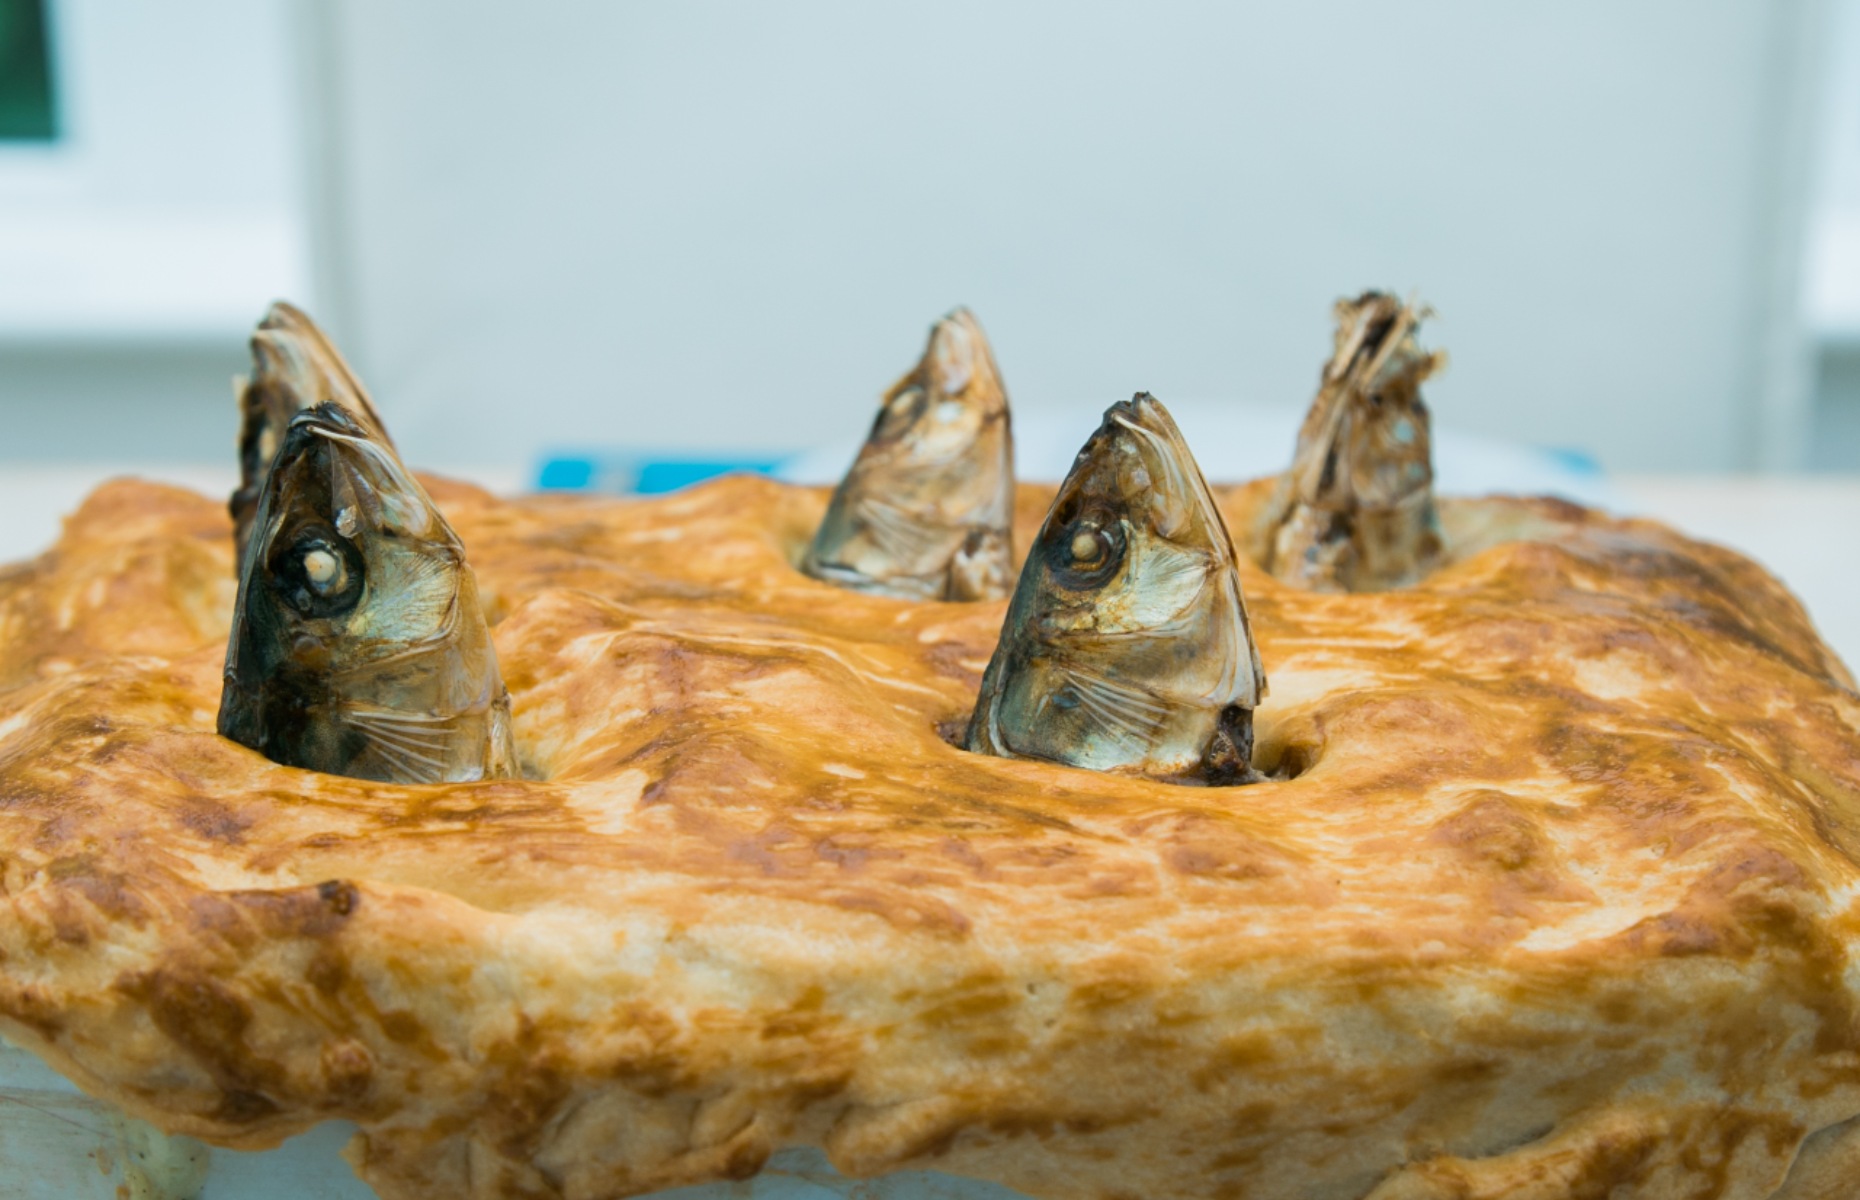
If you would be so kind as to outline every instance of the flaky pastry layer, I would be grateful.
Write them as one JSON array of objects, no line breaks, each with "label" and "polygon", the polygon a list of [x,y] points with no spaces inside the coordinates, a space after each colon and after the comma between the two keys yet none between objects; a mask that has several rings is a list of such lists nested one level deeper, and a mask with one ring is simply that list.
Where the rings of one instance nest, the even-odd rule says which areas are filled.
[{"label": "flaky pastry layer", "polygon": [[[1005,605],[896,601],[836,589],[795,570],[826,493],[737,478],[652,501],[492,497],[459,485],[432,484],[475,565],[513,704],[526,781],[409,788],[277,767],[213,732],[233,586],[229,527],[218,501],[150,484],[113,483],[91,496],[50,553],[0,580],[0,1027],[89,1090],[169,1130],[254,1149],[333,1117],[359,1124],[351,1161],[383,1197],[604,1198],[753,1173],[776,1148],[815,1143],[851,1175],[925,1166],[1057,1198],[1848,1197],[1860,1159],[1860,924],[1860,701],[1794,600],[1759,568],[1729,552],[1550,501],[1444,502],[1451,563],[1411,591],[1350,597],[1297,592],[1245,564],[1242,576],[1272,690],[1257,715],[1260,764],[1279,778],[1243,789],[1189,789],[956,750]],[[1231,527],[1247,543],[1265,484],[1223,493]],[[1051,492],[1022,488],[1016,540],[1026,546]]]}]

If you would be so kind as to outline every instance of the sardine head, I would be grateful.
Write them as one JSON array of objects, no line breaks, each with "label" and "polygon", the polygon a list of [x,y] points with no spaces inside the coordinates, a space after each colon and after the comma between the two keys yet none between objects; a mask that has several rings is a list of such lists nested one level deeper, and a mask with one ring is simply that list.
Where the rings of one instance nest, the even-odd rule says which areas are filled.
[{"label": "sardine head", "polygon": [[887,392],[868,439],[860,466],[885,467],[891,471],[945,473],[950,466],[964,464],[989,425],[1005,419],[1007,402],[984,334],[969,311],[959,308],[935,324],[919,365]]},{"label": "sardine head", "polygon": [[1300,431],[1292,468],[1283,479],[1271,510],[1266,566],[1280,579],[1316,590],[1354,591],[1406,586],[1427,573],[1443,551],[1432,489],[1430,415],[1420,393],[1421,384],[1444,364],[1445,354],[1423,351],[1415,335],[1427,311],[1374,290],[1337,303],[1335,348],[1322,373],[1319,391]]},{"label": "sardine head", "polygon": [[1429,313],[1385,293],[1371,291],[1336,304],[1335,353],[1324,369],[1320,392],[1300,431],[1292,473],[1300,502],[1328,510],[1387,509],[1432,486],[1431,421],[1419,387],[1445,363],[1444,353],[1423,351],[1417,340],[1418,325]]},{"label": "sardine head", "polygon": [[1180,432],[1163,406],[1145,393],[1110,407],[1100,427],[1080,452],[1051,509],[1028,562],[1036,567],[1044,596],[1040,625],[1048,634],[1117,637],[1153,631],[1189,614],[1214,573],[1233,570],[1234,554],[1226,526]]},{"label": "sardine head", "polygon": [[1209,766],[1219,737],[1250,742],[1250,711],[1264,694],[1264,679],[1241,597],[1232,543],[1219,510],[1179,431],[1162,404],[1144,394],[1110,408],[1062,484],[1023,569],[965,743],[973,750],[1174,779],[1230,780],[1245,775],[1244,747],[1229,746],[1219,772]]},{"label": "sardine head", "polygon": [[[1007,398],[982,329],[970,313],[960,308],[936,323],[919,363],[886,393],[868,438],[835,493],[802,566],[809,575],[853,588],[909,598],[993,599],[1005,591],[1013,494],[1012,447]],[[991,546],[984,571],[961,559],[964,547]],[[975,579],[988,581],[976,595]]]},{"label": "sardine head", "polygon": [[267,481],[239,587],[219,717],[219,732],[284,764],[357,777],[408,782],[456,781],[508,775],[516,771],[505,693],[473,580],[457,538],[395,453],[344,406],[326,402],[292,419]]}]

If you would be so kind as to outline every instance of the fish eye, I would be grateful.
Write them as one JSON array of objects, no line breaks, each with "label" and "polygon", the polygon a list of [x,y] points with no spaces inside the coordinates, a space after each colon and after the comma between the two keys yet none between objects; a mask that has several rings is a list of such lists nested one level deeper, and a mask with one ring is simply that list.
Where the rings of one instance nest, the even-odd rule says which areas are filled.
[{"label": "fish eye", "polygon": [[1077,518],[1055,539],[1053,564],[1065,582],[1088,585],[1099,581],[1116,569],[1124,554],[1123,526],[1121,522],[1101,512],[1092,512]]},{"label": "fish eye", "polygon": [[288,539],[280,539],[280,548],[273,552],[267,565],[270,582],[286,602],[306,616],[323,618],[342,615],[357,605],[363,589],[363,562],[355,545],[320,523]]},{"label": "fish eye", "polygon": [[888,400],[882,408],[871,435],[873,441],[890,441],[898,438],[916,422],[926,402],[925,392],[920,388],[914,386],[905,389]]},{"label": "fish eye", "polygon": [[346,581],[346,565],[341,558],[326,547],[317,546],[304,552],[302,560],[303,571],[310,586],[320,595],[326,595],[341,590]]}]

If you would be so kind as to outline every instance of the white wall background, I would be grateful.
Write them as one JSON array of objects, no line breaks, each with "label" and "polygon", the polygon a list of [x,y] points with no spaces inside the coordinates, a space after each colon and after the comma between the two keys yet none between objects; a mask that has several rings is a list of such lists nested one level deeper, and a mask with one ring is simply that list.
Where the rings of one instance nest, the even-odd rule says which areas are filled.
[{"label": "white wall background", "polygon": [[1807,300],[1809,325],[1820,347],[1807,466],[1827,470],[1860,471],[1860,2],[1844,0],[1832,7],[1828,28],[1829,65],[1823,118],[1815,154],[1819,168],[1812,195]]},{"label": "white wall background", "polygon": [[992,330],[1018,409],[1088,426],[1105,403],[1142,386],[1171,398],[1303,405],[1327,343],[1330,299],[1370,284],[1418,292],[1441,312],[1430,333],[1455,359],[1430,396],[1449,427],[1598,453],[1613,468],[1715,469],[1829,459],[1828,427],[1808,434],[1787,367],[1804,326],[1796,309],[1807,121],[1821,0],[1575,0],[1553,7],[1460,0],[1103,4],[950,0],[933,8],[840,2],[371,0],[52,0],[71,138],[57,150],[0,150],[0,459],[220,458],[232,435],[228,383],[266,298],[291,294],[326,316],[366,371],[408,451],[424,463],[525,465],[548,446],[784,451],[857,436],[880,389],[910,361],[932,316],[969,302]]},{"label": "white wall background", "polygon": [[1764,451],[1766,350],[1793,344],[1791,209],[1803,187],[1790,148],[1790,90],[1805,72],[1807,0],[1574,0],[1551,6],[1471,1],[1097,4],[947,0],[933,7],[843,1],[499,4],[485,0],[329,0],[310,6],[323,143],[318,220],[325,309],[382,397],[400,442],[428,460],[486,461],[544,445],[803,447],[862,427],[879,390],[913,358],[929,320],[954,303],[970,303],[992,333],[1017,408],[1076,411],[1083,431],[1105,404],[1132,391],[1303,404],[1327,347],[1330,300],[1367,284],[1420,292],[1441,314],[1429,331],[1454,362],[1430,395],[1444,424],[1591,451],[1612,467],[1712,469],[1754,465]]},{"label": "white wall background", "polygon": [[180,0],[155,6],[126,0],[52,0],[50,10],[54,73],[65,136],[53,144],[0,143],[0,461],[229,459],[237,433],[229,377],[244,364],[246,334],[272,295],[307,291],[308,271],[294,57],[289,44],[290,0]]},{"label": "white wall background", "polygon": [[249,322],[253,299],[282,284],[303,286],[301,147],[294,118],[294,58],[289,49],[290,0],[186,0],[158,6],[123,0],[50,0],[48,14],[62,136],[54,143],[0,142],[0,331],[11,337],[218,335]]}]

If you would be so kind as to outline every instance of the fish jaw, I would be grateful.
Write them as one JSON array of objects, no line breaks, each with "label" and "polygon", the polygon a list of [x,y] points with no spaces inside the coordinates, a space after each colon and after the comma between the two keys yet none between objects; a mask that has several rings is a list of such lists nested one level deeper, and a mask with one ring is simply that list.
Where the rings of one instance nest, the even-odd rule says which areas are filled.
[{"label": "fish jaw", "polygon": [[306,313],[285,301],[276,301],[261,322],[254,340],[255,362],[259,352],[256,342],[267,335],[274,344],[291,346],[293,367],[286,377],[293,380],[293,389],[305,400],[304,409],[330,401],[341,405],[375,439],[394,451],[393,442],[364,385],[326,333]]},{"label": "fish jaw", "polygon": [[1251,750],[1250,713],[1265,693],[1265,680],[1248,622],[1230,537],[1207,485],[1166,409],[1151,397],[1140,395],[1110,408],[1063,483],[1021,573],[965,739],[966,749],[998,756],[1032,758],[1177,782],[1242,783],[1251,769],[1234,755]]},{"label": "fish jaw", "polygon": [[[293,418],[261,499],[251,551],[240,578],[219,717],[220,732],[282,764],[354,777],[404,783],[451,782],[510,776],[517,771],[505,690],[472,577],[455,534],[393,452],[343,406],[327,402]],[[335,590],[326,596],[316,590],[319,579]]]},{"label": "fish jaw", "polygon": [[887,392],[869,437],[836,490],[802,562],[802,571],[823,581],[869,593],[916,599],[996,599],[1008,594],[1013,499],[1012,438],[1007,398],[983,333],[967,310],[958,310],[937,323],[918,365]]},{"label": "fish jaw", "polygon": [[972,314],[965,308],[960,307],[934,324],[921,365],[927,386],[940,395],[959,395],[965,391],[982,365],[979,360],[988,356],[986,340]]},{"label": "fish jaw", "polygon": [[1411,585],[1436,564],[1443,549],[1432,486],[1431,419],[1419,386],[1445,363],[1444,354],[1421,350],[1415,334],[1426,311],[1379,292],[1338,301],[1335,352],[1322,373],[1319,391],[1300,431],[1293,464],[1282,481],[1273,505],[1280,512],[1268,541],[1271,573],[1287,582],[1322,591],[1369,591]]}]

